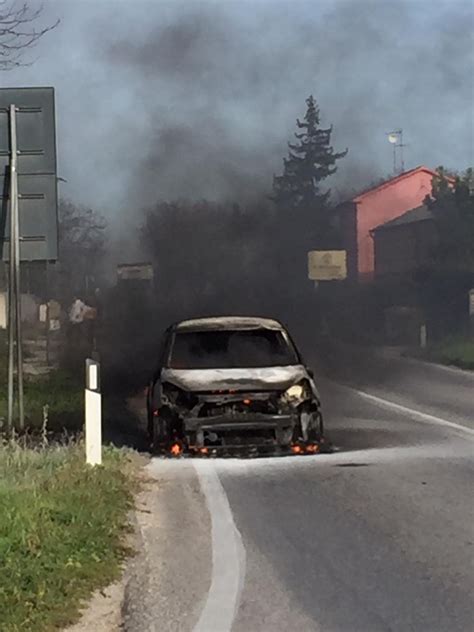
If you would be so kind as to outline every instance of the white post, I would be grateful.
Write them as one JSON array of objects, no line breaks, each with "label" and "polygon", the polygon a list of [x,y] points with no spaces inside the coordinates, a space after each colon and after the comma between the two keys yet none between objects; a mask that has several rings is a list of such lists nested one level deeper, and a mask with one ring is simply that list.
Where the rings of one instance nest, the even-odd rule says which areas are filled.
[{"label": "white post", "polygon": [[474,336],[474,289],[469,290],[469,314],[470,334],[473,338]]},{"label": "white post", "polygon": [[101,465],[102,461],[102,405],[100,387],[100,366],[98,362],[88,359],[86,359],[86,366],[85,412],[85,433],[86,455],[86,462],[91,465]]},{"label": "white post", "polygon": [[425,350],[427,343],[427,331],[426,324],[422,324],[420,328],[420,347]]}]

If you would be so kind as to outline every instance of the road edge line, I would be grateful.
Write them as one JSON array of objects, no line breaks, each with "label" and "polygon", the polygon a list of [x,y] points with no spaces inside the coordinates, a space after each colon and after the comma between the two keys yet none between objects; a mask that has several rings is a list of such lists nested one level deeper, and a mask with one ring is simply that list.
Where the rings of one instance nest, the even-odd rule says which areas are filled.
[{"label": "road edge line", "polygon": [[399,412],[407,413],[416,418],[422,422],[451,428],[458,431],[474,436],[474,429],[447,420],[427,413],[424,413],[415,409],[387,400],[379,396],[371,394],[345,385],[345,387],[362,397],[383,407],[390,408]]},{"label": "road edge line", "polygon": [[212,572],[211,585],[201,614],[193,632],[231,632],[232,627],[239,605],[245,577],[246,554],[241,535],[236,526],[226,492],[223,487],[216,469],[216,465],[214,461],[193,460],[193,466],[197,474],[211,519],[212,541]]},{"label": "road edge line", "polygon": [[421,358],[414,357],[408,356],[400,356],[400,360],[406,361],[408,363],[426,367],[438,369],[443,372],[458,376],[470,378],[474,380],[474,371],[471,369],[464,369],[455,365],[447,365]]}]

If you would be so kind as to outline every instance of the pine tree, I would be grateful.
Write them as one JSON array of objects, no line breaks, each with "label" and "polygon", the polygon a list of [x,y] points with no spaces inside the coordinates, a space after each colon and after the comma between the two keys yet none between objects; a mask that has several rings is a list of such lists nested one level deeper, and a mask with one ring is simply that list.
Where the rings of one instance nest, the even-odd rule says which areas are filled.
[{"label": "pine tree", "polygon": [[288,158],[284,159],[284,168],[283,175],[274,177],[273,189],[274,193],[273,198],[278,207],[287,211],[300,209],[313,210],[314,214],[322,220],[329,205],[330,190],[323,192],[319,184],[325,179],[337,171],[336,161],[345,156],[348,150],[336,154],[330,144],[332,131],[332,126],[327,129],[320,129],[320,113],[319,108],[312,94],[306,101],[307,110],[303,123],[297,118],[297,127],[302,132],[294,134],[299,143],[293,144],[289,142],[289,151]]},{"label": "pine tree", "polygon": [[321,183],[328,177],[336,172],[336,162],[347,154],[347,150],[336,154],[331,145],[332,127],[325,129],[320,128],[320,112],[314,97],[310,96],[306,101],[307,109],[303,122],[297,119],[296,143],[289,143],[289,155],[284,161],[283,175],[274,178],[273,187],[273,200],[276,206],[275,226],[278,232],[278,249],[275,255],[274,265],[281,279],[285,279],[284,290],[279,286],[279,292],[284,298],[292,313],[304,320],[309,310],[315,323],[323,312],[322,306],[318,303],[319,299],[308,281],[307,254],[310,250],[339,248],[339,236],[331,221],[330,192],[322,190]]}]

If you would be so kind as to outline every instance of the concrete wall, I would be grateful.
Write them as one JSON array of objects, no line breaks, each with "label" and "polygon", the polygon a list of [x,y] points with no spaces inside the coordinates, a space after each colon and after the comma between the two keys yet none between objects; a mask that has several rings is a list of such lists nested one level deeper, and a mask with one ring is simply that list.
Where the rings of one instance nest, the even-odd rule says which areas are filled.
[{"label": "concrete wall", "polygon": [[[38,322],[39,318],[39,301],[32,295],[22,294],[21,299],[22,321],[27,323],[34,324]],[[7,294],[4,292],[0,292],[0,329],[6,329],[7,325]]]}]

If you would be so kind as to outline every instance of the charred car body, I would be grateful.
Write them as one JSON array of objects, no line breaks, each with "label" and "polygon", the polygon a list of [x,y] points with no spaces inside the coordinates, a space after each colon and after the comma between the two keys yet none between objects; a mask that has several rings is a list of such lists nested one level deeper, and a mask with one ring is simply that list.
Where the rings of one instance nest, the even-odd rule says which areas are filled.
[{"label": "charred car body", "polygon": [[169,328],[164,336],[159,365],[149,386],[147,400],[149,433],[155,449],[178,454],[184,450],[204,454],[217,451],[238,451],[244,447],[316,452],[323,441],[323,425],[320,397],[311,372],[305,366],[286,329],[277,321],[259,318],[223,317],[183,321]]}]

